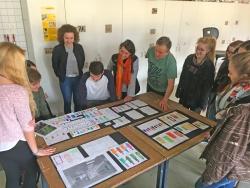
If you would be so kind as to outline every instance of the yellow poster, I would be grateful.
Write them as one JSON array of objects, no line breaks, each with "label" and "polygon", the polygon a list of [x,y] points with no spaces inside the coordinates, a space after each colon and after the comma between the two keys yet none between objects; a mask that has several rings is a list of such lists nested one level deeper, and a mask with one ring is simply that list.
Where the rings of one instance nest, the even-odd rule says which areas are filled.
[{"label": "yellow poster", "polygon": [[57,40],[57,36],[56,19],[55,8],[50,6],[46,7],[42,7],[42,12],[41,17],[42,15],[42,23],[44,39],[46,41],[55,41]]}]

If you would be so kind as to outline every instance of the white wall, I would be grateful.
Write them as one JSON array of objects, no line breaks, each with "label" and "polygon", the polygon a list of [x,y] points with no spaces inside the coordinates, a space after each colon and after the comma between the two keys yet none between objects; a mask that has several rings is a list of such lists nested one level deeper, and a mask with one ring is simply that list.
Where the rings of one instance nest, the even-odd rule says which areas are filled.
[{"label": "white wall", "polygon": [[42,80],[41,83],[45,91],[49,95],[48,101],[54,112],[63,112],[63,101],[61,93],[59,87],[59,83],[53,72],[52,68],[51,59],[51,55],[45,54],[44,48],[56,46],[57,42],[45,42],[43,38],[42,22],[41,17],[41,8],[47,6],[52,6],[56,8],[57,26],[65,23],[64,9],[64,5],[63,0],[27,0],[23,2],[25,8],[26,6],[26,10],[22,10],[28,12],[29,22],[29,29],[30,29],[28,41],[32,41],[33,51],[29,54],[34,54],[30,57],[37,65],[37,67],[42,76]]},{"label": "white wall", "polygon": [[[20,0],[11,0],[13,1],[5,0],[1,0],[0,3],[0,42],[5,41],[11,42],[15,43],[27,51],[27,49],[24,31],[24,26],[23,21],[24,19],[22,15]],[[8,37],[9,41],[7,39]]]},{"label": "white wall", "polygon": [[[220,35],[217,42],[217,50],[225,50],[227,46],[234,38],[244,40],[250,39],[250,23],[248,18],[250,17],[250,4],[226,3],[192,2],[178,1],[167,1],[161,0],[157,1],[141,0],[58,0],[23,0],[27,4],[30,26],[30,37],[34,50],[34,59],[38,65],[38,68],[43,75],[42,84],[49,96],[49,101],[57,112],[62,112],[63,100],[58,86],[58,82],[52,70],[51,63],[51,55],[44,55],[44,47],[52,47],[56,45],[56,42],[44,42],[42,33],[41,10],[41,6],[56,6],[57,20],[58,27],[67,22],[76,26],[81,25],[86,25],[86,32],[80,33],[80,42],[83,46],[85,50],[87,63],[95,59],[100,59],[106,66],[112,54],[117,52],[120,42],[128,38],[132,39],[136,45],[137,53],[140,59],[140,70],[138,75],[140,82],[145,82],[147,75],[147,63],[144,57],[149,45],[155,42],[157,38],[163,35],[169,36],[173,43],[172,52],[176,57],[178,65],[178,73],[181,72],[183,61],[187,55],[194,52],[195,43],[198,38],[202,36],[202,27],[216,26],[220,31]],[[112,24],[113,28],[112,33],[104,33],[104,24]],[[158,8],[158,14],[151,14],[152,8]],[[156,29],[156,34],[150,35],[150,29]],[[238,25],[234,24],[236,20],[240,21]],[[228,21],[229,25],[225,25],[225,21]],[[225,40],[225,44],[222,44],[222,40]],[[145,87],[141,89],[145,92]]]}]

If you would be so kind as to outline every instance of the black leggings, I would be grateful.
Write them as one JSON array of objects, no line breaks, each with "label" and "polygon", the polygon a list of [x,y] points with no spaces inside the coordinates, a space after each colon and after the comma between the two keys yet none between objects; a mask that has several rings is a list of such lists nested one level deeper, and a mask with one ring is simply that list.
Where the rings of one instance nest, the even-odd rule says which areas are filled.
[{"label": "black leggings", "polygon": [[38,173],[38,167],[35,156],[32,153],[26,141],[20,141],[11,149],[6,151],[0,152],[0,162],[5,172],[6,176],[6,188],[21,188],[20,181],[20,177],[24,174],[24,178],[22,188],[35,188],[36,186],[36,180]]}]

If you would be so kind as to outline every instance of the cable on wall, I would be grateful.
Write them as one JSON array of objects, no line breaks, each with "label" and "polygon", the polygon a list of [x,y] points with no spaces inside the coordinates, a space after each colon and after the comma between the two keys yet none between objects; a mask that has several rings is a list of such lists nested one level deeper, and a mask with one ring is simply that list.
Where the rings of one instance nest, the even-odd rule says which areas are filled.
[{"label": "cable on wall", "polygon": [[122,16],[121,20],[122,18],[121,22],[122,20],[121,31],[121,43],[123,41],[124,33],[124,8],[123,10],[124,6],[124,0],[122,0]]},{"label": "cable on wall", "polygon": [[68,23],[67,20],[66,7],[66,0],[64,0],[64,11],[65,23],[67,24]]},{"label": "cable on wall", "polygon": [[164,3],[164,13],[163,18],[162,31],[162,35],[164,35],[165,22],[166,8],[166,1],[168,0],[165,0]]}]

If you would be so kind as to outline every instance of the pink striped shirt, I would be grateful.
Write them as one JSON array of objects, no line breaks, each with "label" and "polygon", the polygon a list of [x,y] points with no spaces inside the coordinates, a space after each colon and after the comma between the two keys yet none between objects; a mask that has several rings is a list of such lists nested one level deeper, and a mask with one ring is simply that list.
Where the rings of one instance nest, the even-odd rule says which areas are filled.
[{"label": "pink striped shirt", "polygon": [[27,125],[32,119],[32,117],[29,105],[29,100],[28,93],[25,88],[19,85],[13,84],[2,84],[0,87],[0,144],[0,151],[5,151],[10,149],[14,147],[20,139],[21,140],[26,141],[23,132],[27,132],[34,131],[34,127]]}]

